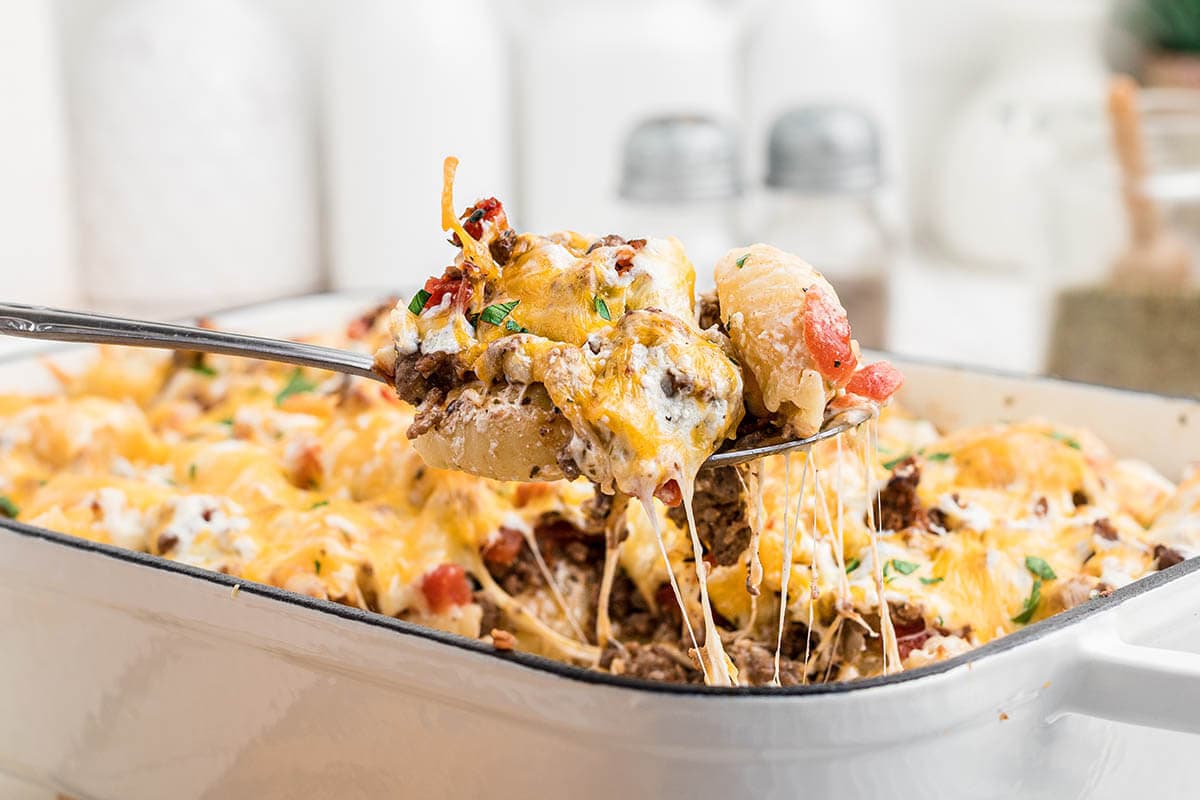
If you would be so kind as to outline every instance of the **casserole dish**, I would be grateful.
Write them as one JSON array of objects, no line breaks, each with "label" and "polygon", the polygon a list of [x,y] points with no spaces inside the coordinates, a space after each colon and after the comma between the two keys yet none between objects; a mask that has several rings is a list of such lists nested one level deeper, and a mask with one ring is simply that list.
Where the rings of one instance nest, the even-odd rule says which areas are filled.
[{"label": "casserole dish", "polygon": [[[1117,796],[1122,789],[1154,787],[1167,796],[1183,795],[1200,726],[1200,655],[1200,563],[1190,560],[953,659],[885,678],[787,689],[725,689],[653,684],[594,673],[518,653],[498,654],[484,645],[395,620],[164,560],[4,521],[0,537],[0,619],[6,638],[0,661],[0,773],[78,797],[513,796],[764,796],[1035,797]],[[1121,454],[1142,458],[1172,477],[1200,450],[1200,403],[898,361],[909,377],[901,401],[945,428],[1034,414],[1094,428]],[[363,298],[324,296],[278,302],[217,317],[220,323],[277,335],[295,334],[355,313]],[[46,378],[35,360],[15,359],[0,367],[0,385],[30,389]]]}]

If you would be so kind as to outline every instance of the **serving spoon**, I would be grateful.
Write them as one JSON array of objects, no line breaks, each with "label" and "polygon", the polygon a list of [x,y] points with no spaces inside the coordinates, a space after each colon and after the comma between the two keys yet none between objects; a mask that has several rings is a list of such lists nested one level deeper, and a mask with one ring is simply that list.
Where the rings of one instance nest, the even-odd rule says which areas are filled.
[{"label": "serving spoon", "polygon": [[[326,370],[370,379],[390,384],[389,377],[377,370],[371,354],[281,339],[276,339],[175,324],[132,319],[109,315],[11,303],[0,303],[0,333],[16,337],[43,340],[118,345],[201,352],[258,359]],[[704,462],[702,468],[730,466],[777,454],[808,448],[819,442],[836,436],[867,421],[873,415],[867,409],[853,408],[828,415],[820,431],[810,437],[798,438],[781,435],[748,437],[730,442]]]}]

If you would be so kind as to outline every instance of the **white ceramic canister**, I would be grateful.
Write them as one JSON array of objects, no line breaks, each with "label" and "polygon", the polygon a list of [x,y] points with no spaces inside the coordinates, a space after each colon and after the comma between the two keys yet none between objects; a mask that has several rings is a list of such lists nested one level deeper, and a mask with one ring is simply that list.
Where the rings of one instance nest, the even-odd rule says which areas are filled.
[{"label": "white ceramic canister", "polygon": [[443,158],[452,154],[461,160],[454,194],[460,209],[483,196],[499,197],[512,217],[518,205],[512,191],[511,102],[505,33],[490,3],[480,0],[399,3],[388,0],[361,0],[338,7],[326,55],[324,87],[327,183],[330,194],[332,280],[335,288],[398,288],[413,285],[440,271],[455,255],[439,225]]},{"label": "white ceramic canister", "polygon": [[128,0],[102,16],[88,36],[75,74],[75,150],[79,192],[81,255],[87,294],[99,306],[164,316],[316,289],[320,282],[315,153],[310,109],[297,52],[273,22],[247,0]]},{"label": "white ceramic canister", "polygon": [[[693,114],[728,120],[738,116],[743,3],[718,0],[610,0],[606,2],[554,2],[550,0],[523,0],[523,12],[513,18],[519,110],[517,129],[522,197],[520,227],[542,231],[570,228],[598,234],[619,233],[624,214],[618,194],[623,143],[637,124],[646,118],[674,114]],[[673,231],[643,231],[636,235],[670,235]]]},{"label": "white ceramic canister", "polygon": [[58,55],[49,3],[39,0],[12,0],[0,6],[0,108],[0,256],[0,277],[4,279],[6,297],[24,302],[70,304],[78,300],[78,283],[74,267],[74,246],[64,112],[62,101]]},{"label": "white ceramic canister", "polygon": [[1046,176],[1058,159],[1057,142],[1063,135],[1101,120],[1107,73],[1100,44],[1107,3],[1103,0],[1059,0],[1050,4],[1036,0],[1012,0],[1004,5],[1003,35],[999,56],[988,77],[963,102],[943,141],[932,219],[934,233],[943,247],[957,260],[997,271],[1032,276],[1048,271],[1052,235],[1046,199]]}]

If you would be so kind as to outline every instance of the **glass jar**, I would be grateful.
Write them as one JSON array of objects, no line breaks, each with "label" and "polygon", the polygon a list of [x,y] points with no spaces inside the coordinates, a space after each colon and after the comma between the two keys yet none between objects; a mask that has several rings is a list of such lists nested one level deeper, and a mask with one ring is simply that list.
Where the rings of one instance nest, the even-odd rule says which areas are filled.
[{"label": "glass jar", "polygon": [[716,262],[730,249],[737,245],[736,224],[736,202],[740,193],[739,167],[736,138],[731,128],[707,116],[671,115],[646,119],[632,131],[625,143],[620,191],[624,216],[622,235],[629,237],[654,236],[675,236],[681,241],[696,270],[697,293],[711,290],[714,286],[713,272]]},{"label": "glass jar", "polygon": [[824,274],[833,285],[848,314],[857,340],[865,347],[885,346],[888,306],[887,276],[891,245],[880,206],[882,179],[879,137],[873,119],[856,109],[836,106],[810,106],[786,112],[772,125],[768,150],[767,189],[747,227],[752,238],[799,255]]}]

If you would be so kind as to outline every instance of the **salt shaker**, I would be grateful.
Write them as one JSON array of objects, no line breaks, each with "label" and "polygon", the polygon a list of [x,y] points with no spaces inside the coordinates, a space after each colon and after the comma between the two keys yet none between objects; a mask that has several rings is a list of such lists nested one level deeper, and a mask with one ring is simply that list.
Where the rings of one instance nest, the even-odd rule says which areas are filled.
[{"label": "salt shaker", "polygon": [[696,113],[730,119],[742,109],[740,79],[744,50],[743,34],[747,0],[607,0],[603,2],[562,2],[558,0],[525,0],[505,5],[514,13],[511,24],[515,39],[518,161],[522,196],[521,227],[528,230],[558,230],[565,227],[601,234],[613,231],[623,216],[617,187],[623,142],[639,121],[658,114]]},{"label": "salt shaker", "polygon": [[881,191],[884,186],[880,137],[872,117],[857,109],[833,105],[815,105],[787,111],[774,121],[769,136],[765,193],[748,224],[749,236],[801,256],[824,274],[835,287],[862,346],[883,347],[887,328],[889,235],[880,208]]},{"label": "salt shaker", "polygon": [[736,230],[736,203],[740,193],[739,166],[736,137],[729,126],[705,116],[673,115],[647,119],[636,126],[626,140],[623,153],[620,192],[625,218],[621,233],[626,236],[676,236],[696,268],[698,293],[714,288],[713,269],[717,261],[730,249],[738,244]]},{"label": "salt shaker", "polygon": [[80,254],[87,298],[101,307],[165,316],[313,290],[320,282],[314,147],[308,103],[296,52],[272,21],[247,0],[129,0],[108,11],[89,34],[75,81],[74,136],[80,224]]}]

